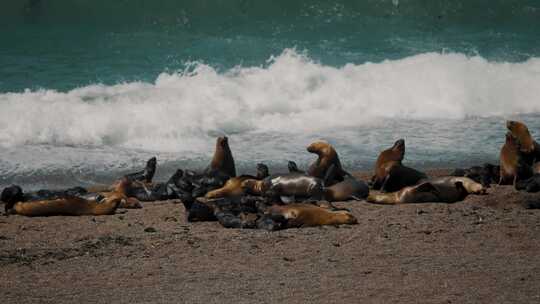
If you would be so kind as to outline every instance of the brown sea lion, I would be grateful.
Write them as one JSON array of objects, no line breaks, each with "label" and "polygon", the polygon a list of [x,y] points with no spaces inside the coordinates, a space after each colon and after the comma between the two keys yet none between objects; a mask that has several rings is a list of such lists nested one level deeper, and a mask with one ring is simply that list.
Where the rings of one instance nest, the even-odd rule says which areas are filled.
[{"label": "brown sea lion", "polygon": [[324,187],[324,196],[326,200],[331,202],[336,201],[359,200],[365,199],[369,193],[369,188],[366,183],[361,180],[359,180],[354,177],[350,176],[351,177],[346,177],[344,181],[340,182],[329,187]]},{"label": "brown sea lion", "polygon": [[228,143],[228,137],[218,137],[216,141],[215,151],[213,157],[209,166],[206,172],[212,172],[219,171],[224,173],[232,177],[236,177],[236,172],[234,159]]},{"label": "brown sea lion", "polygon": [[445,189],[441,192],[439,188],[445,188],[443,187],[437,187],[429,182],[425,182],[417,185],[406,187],[396,192],[388,193],[370,194],[367,199],[368,202],[380,204],[404,204],[415,203],[438,202],[445,202],[450,203],[464,199],[468,193],[461,182],[456,182],[453,186],[455,187],[455,191],[445,191]]},{"label": "brown sea lion", "polygon": [[380,190],[391,168],[396,165],[401,165],[402,160],[404,159],[405,149],[405,143],[404,139],[398,139],[391,148],[385,150],[380,153],[376,161],[374,171],[374,175],[372,178],[372,188],[376,190]]},{"label": "brown sea lion", "polygon": [[318,159],[310,165],[307,171],[308,175],[322,179],[326,186],[330,186],[340,181],[343,181],[344,177],[350,174],[343,170],[339,157],[334,147],[328,143],[323,141],[318,141],[311,144],[307,147],[307,151],[318,155]]},{"label": "brown sea lion", "polygon": [[206,198],[211,199],[232,196],[239,196],[245,193],[245,188],[241,186],[243,182],[249,179],[256,180],[261,180],[269,176],[269,171],[267,166],[263,164],[257,164],[257,176],[247,175],[242,175],[237,177],[233,177],[228,180],[223,187],[208,192],[205,196]]},{"label": "brown sea lion", "polygon": [[273,198],[281,198],[282,202],[286,202],[299,198],[313,199],[317,200],[323,198],[323,183],[321,179],[300,173],[290,173],[278,175],[270,176],[260,181],[249,179],[242,182],[242,187],[246,192],[257,195],[261,195]]},{"label": "brown sea lion", "polygon": [[506,128],[510,131],[514,138],[516,138],[519,143],[520,147],[520,151],[527,154],[535,152],[538,148],[537,149],[538,145],[532,137],[527,127],[524,123],[517,121],[512,121],[510,120],[506,122]]},{"label": "brown sea lion", "polygon": [[292,205],[281,206],[275,205],[270,208],[268,212],[269,216],[274,220],[282,223],[281,228],[293,228],[308,227],[326,225],[357,224],[357,220],[350,212],[342,210],[334,211],[327,208],[323,208],[309,204],[290,204]]},{"label": "brown sea lion", "polygon": [[513,136],[511,132],[507,132],[505,143],[502,147],[500,153],[500,176],[499,185],[510,184],[515,185],[518,180],[529,178],[532,174],[532,167],[531,167],[524,163],[523,155],[520,151],[520,146],[518,140]]},{"label": "brown sea lion", "polygon": [[114,214],[124,197],[118,194],[114,194],[105,199],[100,202],[91,201],[78,197],[72,197],[52,200],[25,202],[19,202],[14,204],[12,209],[9,210],[9,213],[17,214],[27,216],[42,216],[65,215],[72,215],[76,216],[83,215],[109,215]]}]

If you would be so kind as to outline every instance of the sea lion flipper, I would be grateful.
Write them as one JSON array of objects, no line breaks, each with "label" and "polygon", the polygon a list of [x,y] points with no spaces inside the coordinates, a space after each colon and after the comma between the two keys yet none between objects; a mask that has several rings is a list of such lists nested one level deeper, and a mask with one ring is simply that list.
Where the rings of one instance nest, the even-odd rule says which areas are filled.
[{"label": "sea lion flipper", "polygon": [[331,164],[328,168],[325,175],[323,180],[323,184],[325,187],[330,186],[335,183],[333,182],[335,181],[337,174],[337,168],[335,164]]},{"label": "sea lion flipper", "polygon": [[440,193],[438,189],[431,183],[427,182],[424,182],[416,187],[416,190],[419,192],[428,192],[432,193],[436,195],[440,195]]}]

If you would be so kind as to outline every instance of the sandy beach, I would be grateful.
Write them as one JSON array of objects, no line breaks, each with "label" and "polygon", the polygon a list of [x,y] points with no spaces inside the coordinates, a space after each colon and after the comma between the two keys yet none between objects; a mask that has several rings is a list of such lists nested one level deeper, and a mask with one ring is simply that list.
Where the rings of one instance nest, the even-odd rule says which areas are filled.
[{"label": "sandy beach", "polygon": [[[514,191],[511,186],[493,186],[485,196],[469,196],[465,201],[452,204],[429,203],[394,206],[375,205],[364,202],[343,202],[335,205],[349,208],[359,220],[359,225],[335,227],[331,226],[277,231],[225,229],[216,222],[186,223],[183,205],[173,201],[145,203],[142,210],[119,210],[116,215],[97,217],[90,216],[29,218],[20,216],[0,217],[0,295],[3,303],[394,303],[540,303],[540,210],[528,209],[526,204],[540,201],[540,195]],[[431,170],[429,175],[442,175],[446,170]]]}]

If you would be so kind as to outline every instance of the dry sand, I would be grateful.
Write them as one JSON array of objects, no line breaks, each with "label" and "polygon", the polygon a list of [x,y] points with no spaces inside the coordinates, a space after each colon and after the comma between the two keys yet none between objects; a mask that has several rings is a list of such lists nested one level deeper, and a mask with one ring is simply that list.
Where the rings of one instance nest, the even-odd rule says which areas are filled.
[{"label": "dry sand", "polygon": [[[222,228],[217,222],[187,224],[182,204],[170,202],[146,203],[143,209],[124,211],[112,216],[101,216],[28,218],[20,216],[0,217],[0,303],[397,303],[540,303],[540,211],[523,208],[526,201],[540,201],[540,194],[517,193],[510,186],[495,186],[484,196],[469,196],[465,201],[453,204],[416,204],[396,206],[373,205],[363,202],[346,202],[335,205],[352,209],[360,224],[351,226],[292,229],[274,232]],[[437,170],[429,173],[437,176],[445,171]]]}]

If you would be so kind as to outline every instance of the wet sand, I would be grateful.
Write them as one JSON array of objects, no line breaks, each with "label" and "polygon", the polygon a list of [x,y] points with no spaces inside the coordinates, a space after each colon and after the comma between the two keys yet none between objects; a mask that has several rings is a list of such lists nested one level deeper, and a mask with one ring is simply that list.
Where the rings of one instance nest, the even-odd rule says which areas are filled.
[{"label": "wet sand", "polygon": [[[540,202],[540,194],[529,194],[515,191],[509,186],[493,186],[485,196],[469,196],[465,201],[452,204],[436,203],[386,206],[357,202],[336,203],[337,206],[349,208],[359,220],[359,225],[335,227],[331,226],[276,231],[225,229],[216,222],[187,224],[183,206],[172,201],[147,203],[140,210],[121,210],[114,216],[101,216],[27,218],[20,216],[0,217],[0,296],[2,303],[394,303],[540,303],[540,210],[526,208],[529,202]],[[429,175],[442,175],[446,170],[431,170]]]}]

